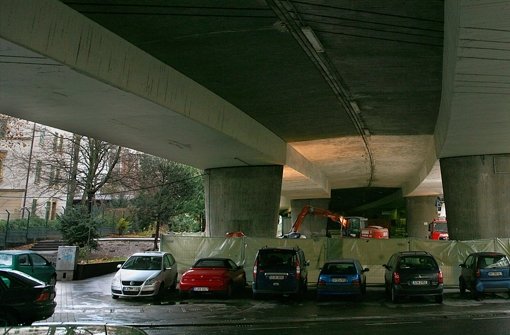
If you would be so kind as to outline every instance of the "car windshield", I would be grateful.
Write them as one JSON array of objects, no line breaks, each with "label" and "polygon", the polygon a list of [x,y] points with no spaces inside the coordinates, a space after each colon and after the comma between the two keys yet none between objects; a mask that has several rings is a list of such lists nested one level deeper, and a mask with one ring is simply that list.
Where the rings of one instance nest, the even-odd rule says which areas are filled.
[{"label": "car windshield", "polygon": [[198,268],[225,268],[227,267],[227,263],[223,260],[219,259],[202,259],[197,261],[193,267]]},{"label": "car windshield", "polygon": [[510,264],[508,258],[503,255],[493,255],[489,256],[485,256],[481,257],[479,262],[480,266],[480,268],[492,268],[490,269],[497,268],[505,268],[510,266]]},{"label": "car windshield", "polygon": [[265,252],[260,254],[259,261],[259,266],[263,267],[266,266],[292,266],[293,254],[294,253],[285,251],[277,251],[275,252]]},{"label": "car windshield", "polygon": [[0,254],[0,267],[11,267],[13,264],[13,257],[12,255],[4,254]]},{"label": "car windshield", "polygon": [[402,257],[399,261],[399,265],[400,269],[425,270],[432,270],[437,268],[437,266],[435,262],[431,257],[425,256],[412,256],[410,257]]},{"label": "car windshield", "polygon": [[132,256],[125,262],[122,268],[132,270],[160,270],[162,262],[162,256]]},{"label": "car windshield", "polygon": [[343,275],[356,274],[356,269],[353,263],[328,263],[330,264],[325,264],[325,265],[322,270],[323,275],[324,274],[339,274]]}]

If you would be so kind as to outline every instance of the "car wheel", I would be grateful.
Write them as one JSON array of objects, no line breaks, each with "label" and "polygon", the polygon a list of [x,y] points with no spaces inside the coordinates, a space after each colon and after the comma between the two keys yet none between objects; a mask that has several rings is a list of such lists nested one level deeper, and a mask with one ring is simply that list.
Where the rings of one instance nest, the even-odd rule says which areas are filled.
[{"label": "car wheel", "polygon": [[182,299],[184,299],[188,297],[188,292],[186,291],[179,290],[179,297]]},{"label": "car wheel", "polygon": [[165,288],[166,290],[164,283],[161,283],[159,287],[158,293],[154,296],[154,302],[158,304],[160,304],[163,298],[164,298],[165,292]]},{"label": "car wheel", "polygon": [[481,300],[482,300],[482,295],[483,295],[482,293],[477,291],[475,285],[473,284],[471,288],[471,290],[472,298],[478,301]]},{"label": "car wheel", "polygon": [[391,289],[391,300],[393,303],[397,303],[399,302],[399,298],[396,292],[396,290],[394,286],[392,286]]},{"label": "car wheel", "polygon": [[6,311],[4,312],[0,312],[0,325],[1,327],[14,326],[18,325],[20,323],[16,320],[18,319],[11,313]]},{"label": "car wheel", "polygon": [[435,302],[441,304],[443,301],[443,296],[442,294],[440,295],[435,296]]},{"label": "car wheel", "polygon": [[113,295],[112,293],[112,299],[119,299],[119,296],[117,295]]},{"label": "car wheel", "polygon": [[172,284],[170,287],[170,291],[174,292],[176,290],[177,286],[177,274],[176,274]]},{"label": "car wheel", "polygon": [[230,299],[232,297],[233,289],[232,285],[230,282],[227,287],[227,288],[224,293],[224,297],[227,299]]},{"label": "car wheel", "polygon": [[459,286],[460,294],[463,295],[466,293],[466,288],[467,290],[466,284],[463,278],[461,276],[459,279]]}]

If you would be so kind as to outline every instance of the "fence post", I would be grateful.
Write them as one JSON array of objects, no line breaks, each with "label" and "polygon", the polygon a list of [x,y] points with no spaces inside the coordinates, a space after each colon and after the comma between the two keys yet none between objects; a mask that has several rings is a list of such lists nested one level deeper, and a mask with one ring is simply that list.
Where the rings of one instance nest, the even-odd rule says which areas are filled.
[{"label": "fence post", "polygon": [[25,238],[27,245],[28,243],[28,234],[30,218],[31,214],[30,210],[26,207],[23,207],[22,210],[27,210],[28,212],[27,222],[26,229],[26,233]]},{"label": "fence post", "polygon": [[10,213],[6,208],[5,212],[6,211],[8,215],[7,216],[6,226],[5,231],[4,244],[4,248],[7,249],[7,240],[8,232],[10,217]]}]

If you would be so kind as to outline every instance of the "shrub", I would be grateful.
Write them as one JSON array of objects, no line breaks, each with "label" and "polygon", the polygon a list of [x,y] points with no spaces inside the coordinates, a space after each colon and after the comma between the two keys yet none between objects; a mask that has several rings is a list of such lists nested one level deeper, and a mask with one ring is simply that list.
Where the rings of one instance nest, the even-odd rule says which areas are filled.
[{"label": "shrub", "polygon": [[96,249],[98,244],[96,240],[99,236],[97,228],[102,223],[102,219],[98,218],[94,218],[89,215],[86,208],[82,207],[73,207],[71,208],[67,208],[65,213],[57,217],[57,219],[60,223],[63,239],[70,245],[75,245],[81,247],[88,247]]}]

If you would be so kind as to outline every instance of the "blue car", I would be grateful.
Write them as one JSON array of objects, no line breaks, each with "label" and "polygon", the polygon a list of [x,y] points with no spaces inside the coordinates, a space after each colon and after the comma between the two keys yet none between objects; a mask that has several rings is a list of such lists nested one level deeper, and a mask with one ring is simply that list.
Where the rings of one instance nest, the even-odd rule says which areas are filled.
[{"label": "blue car", "polygon": [[467,290],[471,291],[473,298],[477,299],[481,299],[485,293],[492,293],[501,292],[510,294],[510,260],[505,254],[494,252],[476,252],[469,255],[464,263],[460,264],[461,270],[461,274],[459,277],[459,285],[460,293],[464,294]]},{"label": "blue car", "polygon": [[326,262],[321,269],[317,282],[317,298],[320,299],[325,297],[340,296],[356,296],[363,297],[366,293],[366,278],[365,273],[370,270],[367,268],[363,268],[360,262],[356,259],[341,259],[337,260]]}]

